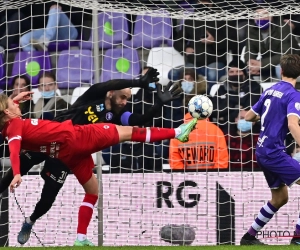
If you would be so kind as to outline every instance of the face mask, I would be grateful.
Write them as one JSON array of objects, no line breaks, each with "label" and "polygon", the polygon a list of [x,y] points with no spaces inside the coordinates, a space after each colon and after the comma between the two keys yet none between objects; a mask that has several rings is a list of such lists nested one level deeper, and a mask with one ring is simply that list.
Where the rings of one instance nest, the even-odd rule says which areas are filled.
[{"label": "face mask", "polygon": [[194,82],[182,81],[181,84],[182,90],[183,88],[184,93],[188,93],[187,94],[191,93],[194,87]]},{"label": "face mask", "polygon": [[229,79],[230,83],[236,83],[240,84],[244,82],[244,76],[242,75],[231,75],[233,76],[228,76],[228,81]]},{"label": "face mask", "polygon": [[55,90],[51,90],[53,91],[45,91],[41,92],[42,97],[46,99],[49,99],[55,96]]},{"label": "face mask", "polygon": [[298,160],[296,161],[300,162],[300,152],[299,152],[295,154],[294,153],[293,159]]},{"label": "face mask", "polygon": [[270,24],[269,21],[270,20],[255,20],[256,25],[261,29],[264,30],[268,29]]},{"label": "face mask", "polygon": [[247,121],[244,119],[240,119],[239,121],[238,119],[237,128],[242,132],[247,132],[251,130],[252,126],[252,122]]},{"label": "face mask", "polygon": [[153,83],[149,83],[148,87],[152,89],[156,89],[156,85],[153,81]]}]

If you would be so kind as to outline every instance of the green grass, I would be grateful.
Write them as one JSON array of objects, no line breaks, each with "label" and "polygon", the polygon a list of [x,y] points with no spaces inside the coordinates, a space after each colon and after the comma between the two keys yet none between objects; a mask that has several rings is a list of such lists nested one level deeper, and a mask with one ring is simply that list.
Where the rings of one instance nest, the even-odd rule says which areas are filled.
[{"label": "green grass", "polygon": [[[265,245],[259,246],[237,246],[226,245],[222,246],[165,246],[167,247],[161,246],[135,246],[113,247],[101,247],[101,250],[114,250],[118,249],[123,250],[232,250],[230,249],[239,250],[261,250],[265,249],[284,250],[299,250],[299,246],[295,245],[273,246],[275,245],[263,246]],[[62,249],[71,250],[92,250],[90,249],[94,247],[47,247],[46,249],[49,250],[64,250]],[[25,250],[46,250],[44,249],[46,248],[38,247],[25,247]],[[15,250],[20,250],[20,248],[14,247],[10,247],[10,249],[8,250],[17,249]],[[0,248],[1,250],[3,249],[4,250],[4,248]]]}]

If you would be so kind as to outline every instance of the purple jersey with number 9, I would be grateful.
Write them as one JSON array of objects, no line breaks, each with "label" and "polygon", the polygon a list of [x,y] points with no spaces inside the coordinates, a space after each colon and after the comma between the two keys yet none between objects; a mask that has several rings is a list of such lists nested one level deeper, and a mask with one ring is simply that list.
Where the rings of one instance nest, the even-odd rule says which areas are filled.
[{"label": "purple jersey with number 9", "polygon": [[288,132],[288,124],[287,117],[290,115],[297,115],[300,119],[300,93],[295,89],[291,83],[283,81],[281,81],[264,91],[259,100],[252,108],[253,112],[260,116],[261,120],[261,128],[260,135],[257,142],[256,153],[262,155],[266,155],[277,154],[281,152],[285,149],[284,141]]}]

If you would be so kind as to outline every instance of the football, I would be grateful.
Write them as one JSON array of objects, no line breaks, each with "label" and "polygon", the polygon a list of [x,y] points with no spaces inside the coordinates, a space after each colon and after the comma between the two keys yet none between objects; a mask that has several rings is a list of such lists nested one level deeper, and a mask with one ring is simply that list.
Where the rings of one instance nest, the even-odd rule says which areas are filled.
[{"label": "football", "polygon": [[213,110],[213,105],[211,101],[207,96],[201,95],[197,95],[193,97],[192,98],[188,104],[188,109],[192,117],[199,119],[204,119],[208,118],[211,114]]}]

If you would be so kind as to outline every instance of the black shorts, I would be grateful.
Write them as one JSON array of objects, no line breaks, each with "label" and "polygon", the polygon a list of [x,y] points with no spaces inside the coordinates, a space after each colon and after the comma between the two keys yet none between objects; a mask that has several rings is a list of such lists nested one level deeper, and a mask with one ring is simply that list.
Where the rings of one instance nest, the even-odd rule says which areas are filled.
[{"label": "black shorts", "polygon": [[47,157],[47,158],[45,161],[44,166],[41,172],[41,176],[44,180],[46,182],[51,182],[51,183],[59,186],[63,186],[64,182],[65,182],[66,178],[70,172],[66,165],[59,160],[55,158],[53,158]]}]

